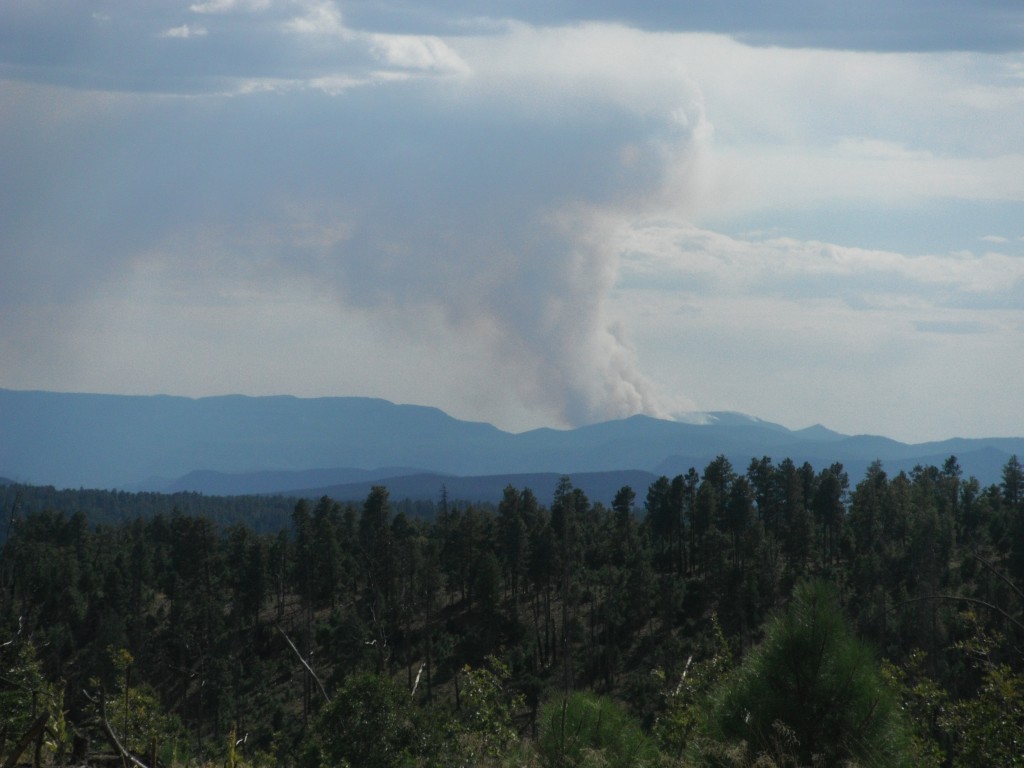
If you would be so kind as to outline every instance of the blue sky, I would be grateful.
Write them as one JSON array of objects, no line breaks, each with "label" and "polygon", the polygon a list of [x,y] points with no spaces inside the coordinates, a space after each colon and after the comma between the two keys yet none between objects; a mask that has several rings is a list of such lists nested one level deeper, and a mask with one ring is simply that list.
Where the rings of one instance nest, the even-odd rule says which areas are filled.
[{"label": "blue sky", "polygon": [[330,0],[35,2],[7,0],[0,10],[0,387],[130,393],[364,395],[425,404],[511,429],[575,425],[642,412],[668,417],[690,411],[737,410],[797,428],[813,424],[910,440],[1024,433],[1024,7],[1017,2],[753,3],[495,2],[334,2]]}]

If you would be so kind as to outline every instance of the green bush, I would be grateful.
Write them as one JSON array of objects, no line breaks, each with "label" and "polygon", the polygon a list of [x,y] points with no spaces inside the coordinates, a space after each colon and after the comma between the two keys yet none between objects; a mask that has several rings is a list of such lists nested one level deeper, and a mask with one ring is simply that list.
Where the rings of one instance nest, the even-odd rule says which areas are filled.
[{"label": "green bush", "polygon": [[321,711],[314,730],[322,750],[322,757],[317,757],[314,749],[308,750],[302,763],[307,766],[314,765],[318,760],[327,765],[338,766],[374,766],[380,768],[395,768],[414,765],[426,735],[415,720],[416,713],[411,703],[408,693],[389,678],[368,673],[364,673],[351,677],[335,695],[334,700]]},{"label": "green bush", "polygon": [[607,766],[611,768],[629,768],[653,765],[657,750],[644,734],[637,722],[631,718],[622,706],[607,698],[590,693],[579,692],[547,703],[541,712],[541,731],[537,745],[544,765],[553,768],[592,766]]},{"label": "green bush", "polygon": [[850,634],[831,588],[821,581],[799,584],[786,611],[768,624],[765,640],[716,691],[709,723],[712,740],[744,745],[749,758],[768,757],[778,764],[823,765],[864,764],[874,766],[911,765],[910,746],[893,693],[885,683],[870,648]]}]

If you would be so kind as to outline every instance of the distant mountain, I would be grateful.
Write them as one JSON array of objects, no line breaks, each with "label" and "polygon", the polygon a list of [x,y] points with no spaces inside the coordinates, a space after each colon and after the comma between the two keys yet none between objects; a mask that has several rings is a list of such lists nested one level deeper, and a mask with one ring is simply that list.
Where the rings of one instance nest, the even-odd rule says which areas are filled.
[{"label": "distant mountain", "polygon": [[[567,430],[540,429],[514,435],[483,423],[458,420],[437,409],[368,398],[319,398],[222,396],[195,399],[165,396],[128,396],[0,390],[0,474],[20,482],[55,486],[167,491],[193,490],[209,494],[332,492],[360,495],[374,483],[385,482],[396,496],[436,498],[442,483],[459,498],[491,498],[513,477],[534,479],[513,484],[530,486],[543,499],[542,488],[566,473],[582,488],[584,475],[601,500],[628,470],[641,473],[630,477],[671,476],[695,467],[699,471],[718,454],[727,455],[739,471],[745,469],[751,458],[764,456],[810,463],[817,469],[841,461],[855,481],[876,458],[893,472],[920,464],[939,464],[956,454],[965,473],[987,484],[999,481],[1002,468],[1013,453],[1024,457],[1023,438],[959,439],[911,445],[876,436],[846,436],[818,426],[795,431],[739,413],[710,413],[678,422],[638,416]],[[641,496],[645,485],[634,486]]]},{"label": "distant mountain", "polygon": [[464,465],[481,472],[492,469],[485,461],[473,461],[473,456],[487,456],[493,442],[505,435],[493,426],[456,420],[437,409],[396,404],[372,398],[318,398],[224,396],[195,399],[164,396],[125,396],[0,390],[0,472],[20,481],[66,487],[137,487],[153,478],[176,478],[200,470],[239,474],[267,471],[304,471],[321,467],[371,468],[398,465],[444,472],[460,471]]},{"label": "distant mountain", "polygon": [[138,485],[138,490],[153,490],[165,493],[196,491],[211,495],[288,494],[299,496],[316,494],[315,489],[353,485],[367,488],[386,479],[419,474],[415,468],[381,468],[373,470],[346,468],[252,472],[242,473],[226,473],[207,470],[197,470],[170,482],[149,481]]}]

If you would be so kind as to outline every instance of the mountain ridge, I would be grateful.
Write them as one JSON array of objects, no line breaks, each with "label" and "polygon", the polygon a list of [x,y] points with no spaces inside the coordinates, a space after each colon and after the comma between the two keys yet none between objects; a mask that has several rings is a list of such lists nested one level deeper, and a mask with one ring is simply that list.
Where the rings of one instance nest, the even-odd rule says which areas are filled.
[{"label": "mountain ridge", "polygon": [[1024,455],[1024,438],[957,438],[914,445],[872,435],[844,435],[819,425],[797,430],[734,412],[702,413],[701,424],[640,415],[563,430],[544,428],[513,434],[483,422],[460,420],[432,406],[397,404],[380,398],[220,395],[198,398],[163,395],[113,395],[0,389],[0,474],[20,482],[70,488],[79,487],[158,490],[165,488],[234,495],[317,489],[421,475],[467,478],[629,472],[674,475],[693,466],[699,471],[714,457],[725,454],[739,472],[760,456],[809,462],[817,469],[841,461],[854,481],[876,459],[894,472],[958,455],[965,476],[975,475],[983,484],[998,482],[1000,470],[1012,454]]}]

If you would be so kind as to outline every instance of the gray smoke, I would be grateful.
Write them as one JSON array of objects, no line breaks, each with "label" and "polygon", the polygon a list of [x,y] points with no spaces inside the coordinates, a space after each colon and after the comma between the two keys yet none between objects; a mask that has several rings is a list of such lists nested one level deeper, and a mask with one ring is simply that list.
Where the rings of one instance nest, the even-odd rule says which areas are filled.
[{"label": "gray smoke", "polygon": [[[657,195],[665,184],[663,144],[650,139],[652,118],[598,100],[563,114],[533,116],[497,106],[494,99],[448,99],[446,83],[431,87],[412,81],[327,95],[310,87],[241,95],[178,98],[142,93],[11,91],[5,112],[10,118],[0,141],[0,160],[18,170],[19,181],[6,195],[13,222],[0,237],[6,260],[0,296],[26,305],[44,289],[61,312],[88,294],[117,290],[118,281],[143,265],[186,297],[192,288],[231,280],[269,285],[293,275],[311,281],[394,334],[481,355],[499,399],[514,399],[572,425],[643,412],[665,415],[667,410],[636,365],[635,356],[607,307],[619,263],[609,223],[617,214]],[[18,316],[13,308],[5,318],[12,339]],[[51,119],[58,103],[62,119]]]}]

